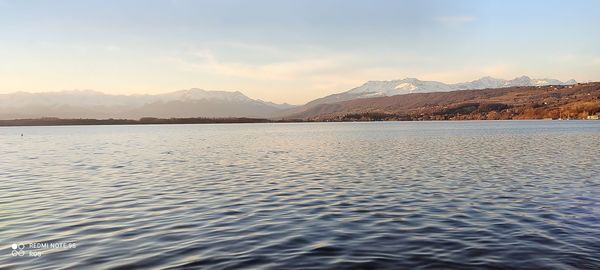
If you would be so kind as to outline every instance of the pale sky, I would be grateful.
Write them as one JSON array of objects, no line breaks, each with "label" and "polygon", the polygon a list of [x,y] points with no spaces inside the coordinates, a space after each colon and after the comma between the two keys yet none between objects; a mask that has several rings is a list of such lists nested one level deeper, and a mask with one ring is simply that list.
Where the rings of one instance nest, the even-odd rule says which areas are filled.
[{"label": "pale sky", "polygon": [[0,93],[21,91],[38,92],[84,89],[91,89],[114,94],[152,94],[192,88],[211,90],[240,91],[252,98],[297,104],[330,94],[344,91],[370,80],[389,80],[410,77],[451,83],[472,80],[488,75],[508,79],[525,74],[535,78],[575,79],[579,81],[600,81],[600,1],[509,1],[505,0],[443,1],[416,1],[280,0],[149,1],[145,0],[57,1],[0,0]]}]

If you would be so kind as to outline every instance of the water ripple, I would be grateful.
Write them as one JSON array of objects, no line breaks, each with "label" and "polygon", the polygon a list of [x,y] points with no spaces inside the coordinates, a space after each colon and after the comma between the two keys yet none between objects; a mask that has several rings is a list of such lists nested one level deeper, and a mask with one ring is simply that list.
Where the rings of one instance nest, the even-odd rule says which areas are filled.
[{"label": "water ripple", "polygon": [[[0,246],[0,269],[237,269],[241,268],[266,269],[594,269],[600,268],[600,148],[600,122],[501,121],[497,122],[468,122],[208,125],[51,127],[0,128],[0,191]],[[40,257],[11,256],[12,243],[45,243],[73,242],[78,247],[70,249],[37,249],[26,246],[25,251],[44,251]]]}]

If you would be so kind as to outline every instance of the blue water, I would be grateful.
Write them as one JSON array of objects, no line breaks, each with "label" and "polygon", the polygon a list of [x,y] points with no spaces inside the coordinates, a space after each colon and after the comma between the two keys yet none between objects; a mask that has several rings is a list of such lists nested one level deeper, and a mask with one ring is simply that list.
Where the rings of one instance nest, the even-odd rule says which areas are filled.
[{"label": "blue water", "polygon": [[[188,125],[126,126],[12,127],[0,128],[0,269],[13,269],[392,269],[600,269],[600,121],[474,121],[470,122],[399,122]],[[63,243],[68,246],[49,246],[56,243]]]}]

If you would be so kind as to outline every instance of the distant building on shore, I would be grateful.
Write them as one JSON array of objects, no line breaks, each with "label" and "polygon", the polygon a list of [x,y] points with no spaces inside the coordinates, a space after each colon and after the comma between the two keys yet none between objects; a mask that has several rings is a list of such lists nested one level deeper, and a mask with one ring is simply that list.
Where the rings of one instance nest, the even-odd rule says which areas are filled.
[{"label": "distant building on shore", "polygon": [[599,120],[600,118],[600,113],[593,115],[591,115],[587,116],[587,119],[590,120]]}]

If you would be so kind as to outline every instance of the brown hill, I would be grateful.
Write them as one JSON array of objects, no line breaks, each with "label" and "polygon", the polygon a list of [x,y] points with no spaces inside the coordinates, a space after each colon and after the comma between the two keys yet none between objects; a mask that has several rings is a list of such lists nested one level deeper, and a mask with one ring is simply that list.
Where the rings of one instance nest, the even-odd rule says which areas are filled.
[{"label": "brown hill", "polygon": [[468,119],[520,119],[571,118],[580,119],[600,113],[600,82],[595,82],[565,86],[515,87],[495,89],[471,90],[463,90],[448,92],[418,93],[385,97],[358,99],[331,104],[322,104],[285,116],[289,119],[295,118],[299,119],[323,121],[383,120],[427,120]]}]

